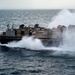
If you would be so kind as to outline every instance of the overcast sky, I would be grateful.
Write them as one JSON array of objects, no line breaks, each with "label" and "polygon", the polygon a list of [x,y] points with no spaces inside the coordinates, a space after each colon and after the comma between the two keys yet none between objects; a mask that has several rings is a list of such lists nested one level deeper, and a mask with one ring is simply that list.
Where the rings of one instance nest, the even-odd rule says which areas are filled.
[{"label": "overcast sky", "polygon": [[75,9],[75,0],[0,0],[0,9]]}]

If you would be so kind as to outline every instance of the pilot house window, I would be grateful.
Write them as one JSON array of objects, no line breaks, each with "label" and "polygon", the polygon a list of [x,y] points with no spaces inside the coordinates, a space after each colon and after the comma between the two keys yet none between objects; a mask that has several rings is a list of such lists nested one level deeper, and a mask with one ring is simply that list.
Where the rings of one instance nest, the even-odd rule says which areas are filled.
[{"label": "pilot house window", "polygon": [[24,35],[24,31],[21,31],[21,35]]}]

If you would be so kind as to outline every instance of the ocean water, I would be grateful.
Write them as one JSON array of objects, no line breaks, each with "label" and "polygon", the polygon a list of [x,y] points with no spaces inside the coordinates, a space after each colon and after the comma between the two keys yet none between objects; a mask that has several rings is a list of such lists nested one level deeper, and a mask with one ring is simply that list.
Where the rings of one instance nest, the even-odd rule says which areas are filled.
[{"label": "ocean water", "polygon": [[3,30],[5,30],[7,25],[9,24],[10,26],[14,25],[14,28],[18,28],[20,26],[18,25],[25,24],[27,26],[33,26],[38,23],[40,26],[44,26],[45,27],[49,25],[47,24],[49,24],[52,17],[56,14],[57,14],[58,11],[61,11],[59,10],[0,10],[0,31]]},{"label": "ocean water", "polygon": [[[7,44],[0,44],[0,75],[75,75],[75,46],[74,42],[75,42],[74,36],[72,35],[74,38],[69,38],[70,39],[66,40],[67,38],[66,36],[65,39],[64,46],[63,44],[58,47],[44,47],[40,40],[38,39],[33,39],[33,37],[23,37],[21,41],[15,42],[16,41],[12,42],[11,42]],[[41,24],[39,25],[41,26],[48,27],[48,26],[50,23],[54,18],[61,10],[0,10],[0,31],[5,31],[6,29],[6,25],[9,24],[10,24],[10,26],[14,25],[15,28],[19,28],[17,27],[21,24],[25,24],[26,26],[30,25],[33,26],[37,23]],[[69,13],[72,14],[71,12],[75,10],[65,10],[64,9],[65,13]],[[70,42],[65,42],[69,40],[70,41]],[[74,40],[72,41],[71,42],[70,40]],[[69,17],[68,15],[67,17]],[[68,34],[67,36],[69,36]]]}]

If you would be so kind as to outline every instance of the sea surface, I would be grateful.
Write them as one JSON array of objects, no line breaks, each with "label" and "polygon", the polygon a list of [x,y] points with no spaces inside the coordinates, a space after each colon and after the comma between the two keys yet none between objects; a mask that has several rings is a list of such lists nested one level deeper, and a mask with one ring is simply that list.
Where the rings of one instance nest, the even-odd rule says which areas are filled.
[{"label": "sea surface", "polygon": [[14,28],[18,28],[20,26],[18,25],[24,24],[26,26],[34,26],[35,24],[39,24],[40,26],[44,26],[44,27],[48,26],[48,25],[50,22],[53,16],[57,14],[60,10],[0,10],[0,31],[3,30],[5,30],[8,24],[9,24],[11,28],[13,24]]},{"label": "sea surface", "polygon": [[[44,49],[42,49],[42,45],[40,41],[39,43],[38,40],[34,40],[33,42],[33,40],[29,38],[30,39],[26,39],[25,38],[26,42],[24,40],[17,43],[16,42],[7,44],[0,44],[0,75],[75,75],[75,50],[72,50],[71,46],[69,51],[64,48],[60,49],[58,46],[57,48],[55,47],[50,48],[52,47],[44,47]],[[33,26],[37,23],[41,26],[47,27],[49,24],[52,18],[60,11],[62,10],[0,10],[0,32],[3,31],[5,31],[8,24],[9,24],[11,28],[13,24],[15,28],[18,28],[20,24],[25,24],[27,26]],[[15,45],[19,45],[18,46],[14,47]]]}]

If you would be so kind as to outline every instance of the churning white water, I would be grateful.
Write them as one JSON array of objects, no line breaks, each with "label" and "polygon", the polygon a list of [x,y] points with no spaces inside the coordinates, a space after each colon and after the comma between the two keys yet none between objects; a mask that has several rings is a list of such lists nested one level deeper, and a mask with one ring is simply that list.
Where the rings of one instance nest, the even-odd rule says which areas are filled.
[{"label": "churning white water", "polygon": [[34,50],[35,48],[35,50],[44,49],[44,47],[40,40],[32,37],[30,37],[26,36],[21,39],[23,40],[17,41],[19,42],[14,41],[7,44],[7,46],[13,47],[17,47],[30,49]]}]

